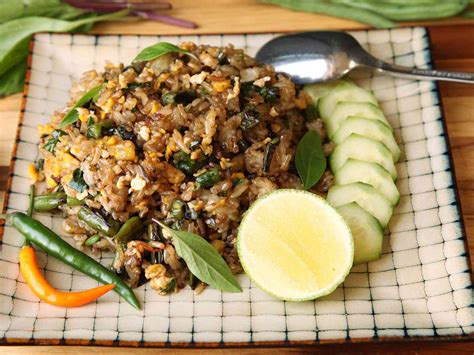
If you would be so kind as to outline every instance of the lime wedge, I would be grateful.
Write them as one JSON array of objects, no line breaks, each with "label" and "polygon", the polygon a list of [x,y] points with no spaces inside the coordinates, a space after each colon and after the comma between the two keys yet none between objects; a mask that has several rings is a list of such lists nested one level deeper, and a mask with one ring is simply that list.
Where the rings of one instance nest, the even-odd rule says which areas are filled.
[{"label": "lime wedge", "polygon": [[248,276],[262,289],[277,298],[292,301],[303,301],[317,298],[331,293],[338,285],[342,283],[349,272],[353,263],[354,248],[352,236],[349,228],[341,216],[323,198],[308,192],[297,190],[282,189],[269,194],[255,202],[246,213],[239,228],[237,244],[241,264]]}]

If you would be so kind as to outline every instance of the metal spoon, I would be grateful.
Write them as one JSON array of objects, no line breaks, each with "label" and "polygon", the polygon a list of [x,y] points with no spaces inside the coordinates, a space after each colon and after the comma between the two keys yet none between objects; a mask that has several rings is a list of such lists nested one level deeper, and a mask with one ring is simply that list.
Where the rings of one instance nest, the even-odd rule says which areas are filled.
[{"label": "metal spoon", "polygon": [[401,77],[406,77],[423,80],[440,80],[467,83],[474,83],[474,73],[438,71],[439,70],[411,68],[388,63],[376,58],[364,50],[354,37],[344,32],[328,31],[315,31],[286,35],[275,38],[264,45],[258,52],[256,57],[258,61],[273,65],[277,71],[287,73],[295,83],[302,84],[321,82],[340,78],[356,67],[371,67],[378,71]]}]

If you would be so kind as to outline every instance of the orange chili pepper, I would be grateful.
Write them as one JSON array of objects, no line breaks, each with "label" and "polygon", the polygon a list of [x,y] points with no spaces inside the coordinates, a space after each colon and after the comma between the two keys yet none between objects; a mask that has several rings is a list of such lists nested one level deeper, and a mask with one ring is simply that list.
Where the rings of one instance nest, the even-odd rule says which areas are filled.
[{"label": "orange chili pepper", "polygon": [[87,290],[78,292],[63,292],[56,289],[49,284],[38,268],[35,250],[30,246],[25,246],[21,248],[19,255],[20,270],[26,282],[34,293],[42,300],[52,305],[66,307],[78,307],[93,301],[114,288],[116,284],[110,284],[101,286]]}]

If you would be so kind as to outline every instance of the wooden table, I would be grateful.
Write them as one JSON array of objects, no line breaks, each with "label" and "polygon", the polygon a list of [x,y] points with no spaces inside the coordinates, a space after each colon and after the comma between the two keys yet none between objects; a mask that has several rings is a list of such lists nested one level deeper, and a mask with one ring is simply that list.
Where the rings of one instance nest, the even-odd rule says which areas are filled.
[{"label": "wooden table", "polygon": [[[367,26],[355,22],[326,16],[289,11],[277,7],[260,4],[253,0],[174,0],[173,15],[195,21],[201,26],[195,30],[188,30],[152,22],[105,23],[95,26],[93,33],[152,34],[217,33],[225,32],[230,33],[296,31],[316,29],[361,29]],[[471,255],[474,255],[474,86],[441,82],[440,88],[455,166],[456,177]],[[474,71],[474,22],[461,18],[453,18],[435,23],[429,22],[416,24],[429,26],[433,47],[433,55],[437,69],[467,71]],[[474,350],[474,342],[441,343],[411,342],[410,343],[384,344],[321,345],[316,349],[321,353],[397,352],[434,354],[457,353],[473,354]],[[21,99],[21,93],[0,100],[0,202],[2,204],[13,141],[17,124]],[[75,347],[17,347],[0,348],[0,353],[17,354],[25,354],[34,352],[51,353],[84,353],[88,352],[101,353],[155,353],[156,350],[146,349],[87,348]],[[285,349],[285,352],[314,352],[315,348]],[[256,351],[239,349],[231,352],[247,353]],[[260,352],[272,352],[276,349],[259,349]],[[205,353],[209,350],[197,350],[196,353]],[[169,349],[165,351],[182,352]],[[472,268],[474,258],[470,260]]]}]

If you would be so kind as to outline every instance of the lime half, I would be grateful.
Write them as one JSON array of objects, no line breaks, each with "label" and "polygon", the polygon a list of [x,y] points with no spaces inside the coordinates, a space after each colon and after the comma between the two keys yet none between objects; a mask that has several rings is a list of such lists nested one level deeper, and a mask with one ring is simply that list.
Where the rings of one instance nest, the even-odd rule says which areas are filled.
[{"label": "lime half", "polygon": [[278,298],[291,301],[302,301],[317,298],[331,293],[338,285],[342,283],[352,267],[354,251],[352,235],[349,228],[341,216],[323,198],[308,192],[297,190],[282,189],[274,192],[256,201],[246,213],[241,223],[238,234],[238,251],[241,263],[248,276],[263,290]]}]

